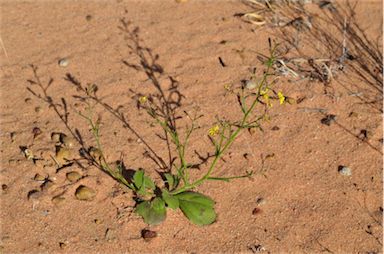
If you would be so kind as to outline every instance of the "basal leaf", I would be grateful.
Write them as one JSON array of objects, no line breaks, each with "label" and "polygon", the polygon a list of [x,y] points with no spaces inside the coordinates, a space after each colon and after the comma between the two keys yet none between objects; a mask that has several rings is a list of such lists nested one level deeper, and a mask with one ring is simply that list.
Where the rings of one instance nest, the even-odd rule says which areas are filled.
[{"label": "basal leaf", "polygon": [[161,223],[166,217],[166,210],[165,203],[161,198],[157,197],[150,201],[145,201],[141,203],[136,206],[136,212],[143,217],[144,221],[148,224],[155,225]]},{"label": "basal leaf", "polygon": [[197,225],[206,225],[210,224],[214,222],[216,218],[216,214],[213,207],[215,202],[210,198],[206,196],[196,192],[187,191],[179,194],[175,195],[179,201],[179,206],[182,211],[187,218],[193,223]]},{"label": "basal leaf", "polygon": [[179,206],[179,202],[178,198],[173,195],[169,194],[170,193],[166,190],[162,190],[162,197],[165,202],[168,206],[169,207],[173,209],[177,209]]},{"label": "basal leaf", "polygon": [[143,186],[142,186],[145,190],[146,188],[149,189],[154,190],[156,187],[154,183],[151,178],[148,178],[150,177],[144,175]]},{"label": "basal leaf", "polygon": [[143,184],[144,178],[144,171],[142,169],[138,169],[140,170],[136,171],[133,177],[133,181],[136,188],[139,189],[140,189]]}]

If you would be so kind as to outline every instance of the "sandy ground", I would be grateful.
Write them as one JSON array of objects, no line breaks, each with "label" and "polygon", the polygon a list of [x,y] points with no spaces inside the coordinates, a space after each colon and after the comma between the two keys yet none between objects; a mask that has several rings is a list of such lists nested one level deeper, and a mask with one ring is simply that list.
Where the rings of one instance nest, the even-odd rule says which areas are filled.
[{"label": "sandy ground", "polygon": [[[239,114],[236,97],[225,92],[224,84],[239,85],[241,80],[249,78],[251,67],[263,68],[255,52],[268,53],[268,36],[279,40],[272,30],[258,29],[233,15],[250,9],[239,1],[151,1],[113,1],[88,1],[84,3],[72,1],[1,1],[1,22],[0,33],[4,48],[1,54],[1,198],[1,232],[0,249],[2,253],[121,253],[180,252],[203,253],[213,252],[278,253],[382,253],[382,134],[381,103],[374,107],[364,104],[353,94],[363,91],[363,81],[342,78],[349,75],[348,70],[331,84],[333,97],[323,93],[324,84],[314,81],[290,82],[282,76],[274,87],[301,103],[279,105],[276,101],[270,111],[271,119],[263,124],[264,132],[242,133],[215,172],[219,176],[244,174],[245,170],[263,171],[264,175],[256,174],[250,179],[235,180],[229,183],[213,181],[199,187],[199,191],[214,198],[218,219],[214,224],[203,227],[194,226],[179,212],[169,211],[165,223],[150,227],[132,212],[132,194],[124,191],[108,176],[95,167],[74,165],[56,172],[45,164],[55,152],[55,144],[51,139],[51,132],[62,132],[70,136],[70,131],[78,130],[87,146],[95,144],[86,122],[76,112],[84,109],[74,96],[83,94],[64,78],[68,72],[83,84],[97,84],[99,97],[114,109],[120,107],[130,125],[160,157],[168,158],[167,145],[155,135],[162,132],[142,110],[138,110],[136,93],[149,94],[155,91],[153,84],[142,71],[128,67],[123,61],[140,66],[140,59],[130,52],[126,34],[119,29],[122,17],[132,22],[132,27],[139,27],[140,44],[159,56],[156,62],[164,71],[156,77],[166,94],[173,79],[179,92],[183,97],[178,112],[197,110],[201,115],[200,128],[192,135],[189,160],[200,162],[193,149],[203,156],[213,149],[206,135],[216,116],[236,120]],[[108,160],[112,162],[123,158],[126,167],[135,170],[141,167],[155,177],[156,164],[144,154],[147,148],[130,129],[124,128],[122,122],[100,105],[94,109],[101,119],[101,139]],[[366,2],[358,8],[362,26],[375,36],[382,33],[382,2]],[[67,127],[51,107],[26,89],[42,94],[38,87],[27,82],[38,78],[44,85],[53,79],[46,95],[52,98],[60,113],[64,113],[62,97],[67,105]],[[93,201],[78,201],[73,194],[79,185],[87,185],[98,193]],[[40,193],[28,196],[29,191],[40,188],[41,182],[34,180],[35,174],[48,175],[53,184]],[[21,153],[19,146],[27,146],[38,157],[44,159],[34,164]],[[76,171],[85,177],[72,184],[66,179],[66,172]],[[142,229],[156,230],[158,236],[150,240],[141,238]],[[329,125],[321,124],[325,114],[334,114],[338,118]],[[351,177],[338,173],[339,166],[347,166],[352,172]],[[61,194],[65,198],[59,203],[52,203],[52,197]],[[192,173],[197,176],[207,169],[208,163]],[[43,132],[34,139],[32,131],[36,126]],[[69,61],[66,67],[59,66],[58,61],[64,57]],[[75,144],[73,158],[79,158],[79,144]],[[30,64],[38,67],[36,77]],[[358,136],[365,129],[368,137]],[[182,119],[179,126],[183,129],[186,122]],[[220,63],[218,57],[226,64],[224,68]]]}]

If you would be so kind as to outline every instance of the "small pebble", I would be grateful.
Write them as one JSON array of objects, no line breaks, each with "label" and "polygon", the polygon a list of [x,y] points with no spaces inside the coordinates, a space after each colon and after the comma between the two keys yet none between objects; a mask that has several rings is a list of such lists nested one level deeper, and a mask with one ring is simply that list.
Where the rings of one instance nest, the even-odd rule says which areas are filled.
[{"label": "small pebble", "polygon": [[52,201],[53,204],[58,205],[64,202],[62,201],[65,201],[65,197],[61,196],[63,195],[59,195],[54,197],[53,197],[51,201]]},{"label": "small pebble", "polygon": [[75,144],[76,140],[74,138],[66,136],[67,135],[62,135],[61,140],[60,140],[62,144],[69,148],[73,148]]},{"label": "small pebble", "polygon": [[94,190],[86,186],[82,185],[76,189],[75,195],[77,199],[82,200],[89,201],[93,199],[95,197],[96,193]]},{"label": "small pebble", "polygon": [[257,197],[256,204],[259,205],[263,205],[267,202],[266,201],[264,198],[260,197],[258,199]]},{"label": "small pebble", "polygon": [[61,136],[61,135],[65,135],[64,134],[56,132],[53,132],[51,135],[51,140],[55,142],[60,142]]},{"label": "small pebble", "polygon": [[247,80],[245,83],[245,87],[250,90],[255,89],[257,87],[257,83],[255,81],[251,80]]},{"label": "small pebble", "polygon": [[46,191],[50,189],[50,188],[54,186],[54,182],[50,180],[47,179],[40,187],[41,189],[41,191]]},{"label": "small pebble", "polygon": [[27,98],[23,101],[25,101],[25,103],[30,103],[32,101],[31,98]]},{"label": "small pebble", "polygon": [[347,176],[351,176],[352,174],[352,173],[351,169],[345,166],[339,166],[338,171],[341,175]]},{"label": "small pebble", "polygon": [[2,184],[2,191],[6,192],[8,189],[8,185],[4,184]]},{"label": "small pebble", "polygon": [[34,177],[34,180],[37,181],[45,181],[46,179],[46,177],[41,175],[37,173]]},{"label": "small pebble", "polygon": [[153,238],[157,237],[157,232],[145,229],[144,228],[141,232],[141,235],[144,240],[151,240]]},{"label": "small pebble", "polygon": [[70,159],[71,155],[71,151],[67,148],[60,147],[62,148],[58,148],[56,154],[56,161],[61,165],[62,165],[66,164],[69,159]]},{"label": "small pebble", "polygon": [[35,159],[35,157],[32,151],[26,147],[21,146],[20,148],[26,159],[31,160]]},{"label": "small pebble", "polygon": [[86,20],[88,21],[92,20],[92,15],[86,15]]},{"label": "small pebble", "polygon": [[363,141],[369,140],[368,139],[368,131],[364,129],[362,129],[359,134],[358,137],[360,139]]},{"label": "small pebble", "polygon": [[74,182],[75,182],[82,178],[82,175],[75,171],[73,171],[66,174],[67,181],[68,180],[73,183]]},{"label": "small pebble", "polygon": [[59,60],[58,63],[60,67],[67,67],[69,63],[68,59],[64,58],[63,58]]},{"label": "small pebble", "polygon": [[94,219],[94,223],[98,225],[102,224],[102,220],[98,219]]},{"label": "small pebble", "polygon": [[49,210],[45,210],[41,212],[43,216],[48,216],[50,212]]},{"label": "small pebble", "polygon": [[30,199],[36,199],[40,197],[41,197],[42,193],[38,190],[34,189],[34,190],[29,191],[27,195],[27,198]]},{"label": "small pebble", "polygon": [[325,125],[330,126],[331,124],[332,123],[336,121],[336,115],[330,114],[329,115],[325,115],[327,116],[321,119],[321,123]]},{"label": "small pebble", "polygon": [[15,132],[11,132],[10,134],[11,142],[13,143],[15,140],[17,133]]},{"label": "small pebble", "polygon": [[102,156],[102,153],[98,148],[92,147],[89,149],[89,153],[92,158],[96,161],[97,161],[97,162],[101,160]]},{"label": "small pebble", "polygon": [[277,126],[273,126],[271,129],[271,130],[276,131],[280,130],[281,129]]},{"label": "small pebble", "polygon": [[253,209],[252,214],[255,215],[259,214],[263,211],[261,209],[256,207],[256,208]]},{"label": "small pebble", "polygon": [[33,136],[33,140],[34,139],[40,135],[41,133],[42,135],[42,132],[40,128],[36,127],[34,127],[32,131]]},{"label": "small pebble", "polygon": [[36,113],[38,113],[42,112],[42,108],[40,106],[36,106],[38,107],[34,107],[36,108],[34,109]]},{"label": "small pebble", "polygon": [[105,233],[105,239],[108,241],[110,241],[116,238],[115,235],[115,233],[112,229],[108,228]]},{"label": "small pebble", "polygon": [[59,242],[59,246],[62,250],[63,249],[66,247],[66,244],[63,242]]},{"label": "small pebble", "polygon": [[352,111],[352,112],[349,113],[349,117],[358,117],[358,113]]}]

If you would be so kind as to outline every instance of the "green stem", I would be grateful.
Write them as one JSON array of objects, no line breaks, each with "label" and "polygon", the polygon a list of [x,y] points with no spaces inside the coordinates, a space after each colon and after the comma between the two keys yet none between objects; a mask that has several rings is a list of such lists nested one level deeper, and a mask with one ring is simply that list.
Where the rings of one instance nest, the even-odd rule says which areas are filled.
[{"label": "green stem", "polygon": [[[219,149],[206,174],[197,180],[190,184],[182,186],[182,187],[171,192],[174,195],[197,187],[202,184],[205,180],[209,179],[211,174],[219,160],[227,150],[232,144],[241,131],[241,130],[245,128],[248,117],[255,107],[258,101],[258,98],[261,92],[262,87],[267,83],[267,78],[270,74],[269,72],[274,63],[275,59],[273,54],[276,47],[274,47],[271,52],[272,56],[268,59],[267,68],[266,72],[264,73],[263,78],[258,88],[258,92],[256,97],[247,111],[245,103],[242,107],[244,115],[240,125],[230,136],[222,149]],[[221,143],[220,146],[221,148]]]}]

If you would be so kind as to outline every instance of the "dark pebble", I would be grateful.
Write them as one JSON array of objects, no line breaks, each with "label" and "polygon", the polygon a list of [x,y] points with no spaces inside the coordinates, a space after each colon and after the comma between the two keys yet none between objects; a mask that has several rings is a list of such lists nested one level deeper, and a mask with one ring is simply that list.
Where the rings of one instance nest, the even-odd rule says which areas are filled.
[{"label": "dark pebble", "polygon": [[154,231],[149,230],[145,229],[144,228],[141,232],[141,235],[143,239],[148,240],[152,239],[153,238],[157,237],[157,233]]},{"label": "dark pebble", "polygon": [[253,209],[252,214],[255,215],[259,214],[263,211],[261,209],[256,207],[256,208]]},{"label": "dark pebble", "polygon": [[321,119],[321,123],[325,125],[330,126],[331,124],[332,123],[336,121],[336,115],[330,114],[329,115],[325,115],[327,116]]}]

